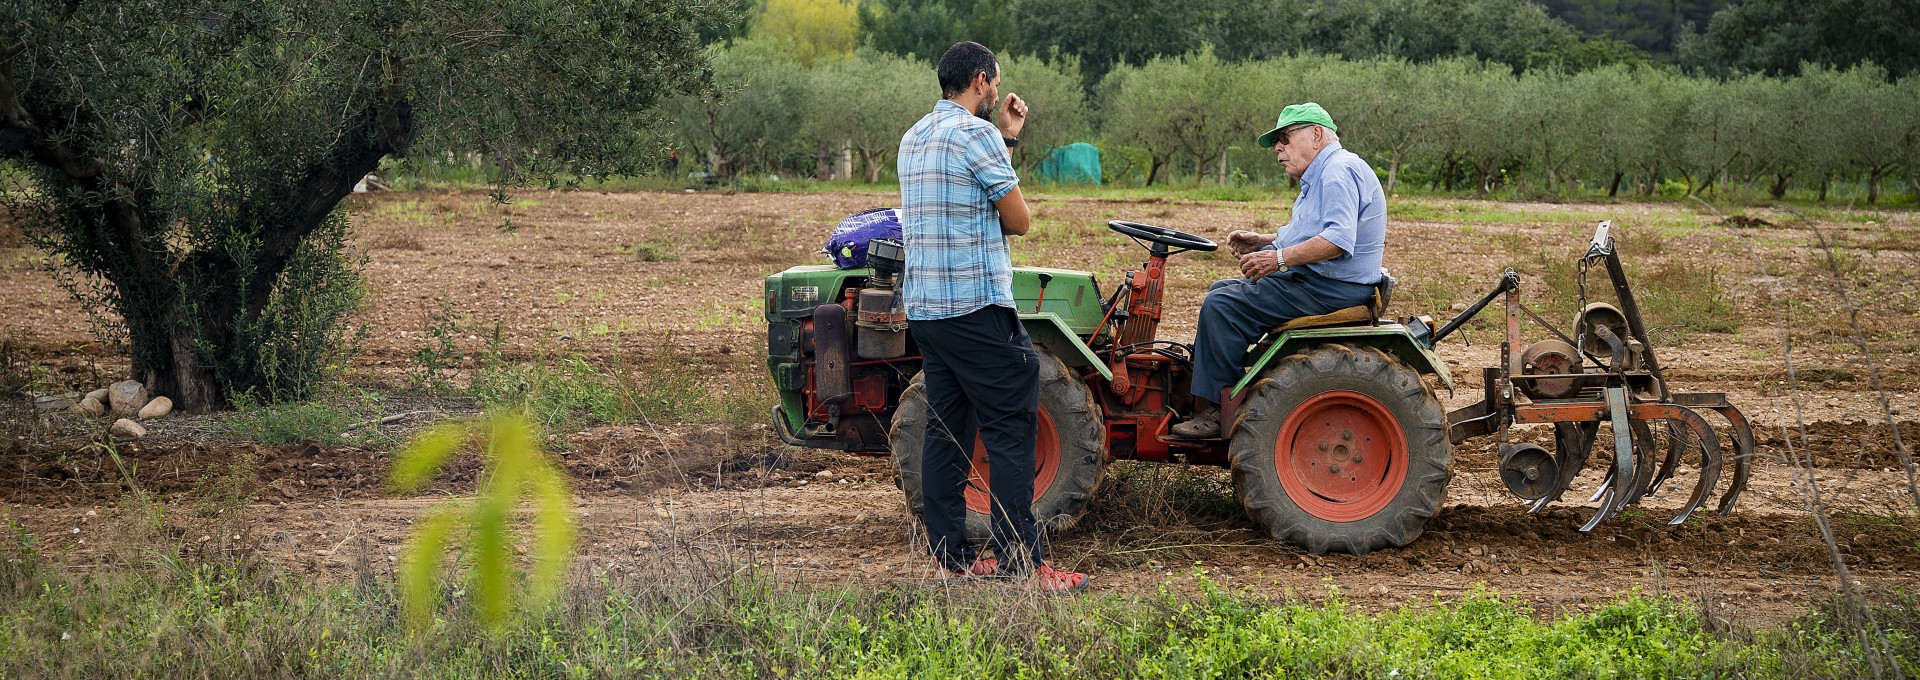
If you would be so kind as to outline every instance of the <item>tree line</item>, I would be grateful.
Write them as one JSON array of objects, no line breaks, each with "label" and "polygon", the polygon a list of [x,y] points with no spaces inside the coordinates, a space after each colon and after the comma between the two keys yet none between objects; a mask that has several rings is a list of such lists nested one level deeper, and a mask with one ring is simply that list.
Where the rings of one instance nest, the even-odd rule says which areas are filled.
[{"label": "tree line", "polygon": [[[1038,162],[1050,146],[1088,140],[1102,147],[1108,179],[1142,183],[1267,181],[1279,174],[1269,151],[1252,146],[1286,103],[1317,101],[1333,113],[1344,145],[1371,160],[1391,188],[1411,184],[1443,191],[1488,191],[1514,186],[1551,193],[1670,194],[1735,191],[1778,198],[1790,190],[1810,191],[1823,200],[1837,181],[1861,185],[1869,202],[1878,201],[1896,180],[1920,194],[1920,75],[1892,80],[1884,69],[1870,64],[1840,69],[1808,64],[1794,77],[1751,74],[1721,79],[1690,77],[1666,68],[1616,63],[1577,71],[1552,68],[1516,72],[1503,63],[1458,57],[1416,62],[1391,56],[1356,60],[1314,55],[1230,61],[1211,49],[1114,67],[1087,89],[1083,65],[1073,58],[1003,57],[1003,90],[1027,98],[1035,113],[1013,157],[1024,170]],[[680,98],[671,106],[683,160],[724,175],[745,172],[828,178],[834,157],[849,159],[866,182],[889,178],[898,139],[940,96],[928,61],[869,48],[803,65],[777,40],[744,40],[711,48],[714,87],[706,94]]]}]

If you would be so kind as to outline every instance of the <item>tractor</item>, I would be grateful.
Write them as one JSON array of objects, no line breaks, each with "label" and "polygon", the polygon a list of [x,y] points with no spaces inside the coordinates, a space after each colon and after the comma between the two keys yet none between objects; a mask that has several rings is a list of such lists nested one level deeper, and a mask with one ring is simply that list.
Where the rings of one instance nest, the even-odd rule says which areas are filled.
[{"label": "tractor", "polygon": [[[1588,335],[1611,337],[1615,363],[1583,360],[1584,348],[1508,362],[1486,373],[1487,399],[1449,414],[1435,392],[1453,389],[1453,378],[1432,347],[1501,294],[1509,297],[1510,316],[1518,313],[1518,276],[1508,272],[1488,296],[1441,328],[1427,317],[1385,318],[1394,280],[1384,274],[1367,304],[1282,323],[1248,348],[1243,379],[1217,396],[1223,427],[1216,439],[1192,440],[1169,437],[1169,428],[1194,406],[1190,388],[1192,347],[1157,336],[1170,257],[1219,247],[1204,237],[1138,222],[1115,220],[1106,225],[1146,249],[1147,260],[1106,293],[1091,272],[1015,267],[1012,284],[1018,314],[1042,360],[1033,513],[1049,529],[1065,528],[1087,510],[1112,460],[1217,465],[1231,470],[1234,492],[1251,519],[1272,537],[1320,554],[1335,551],[1357,554],[1409,544],[1443,503],[1451,476],[1452,446],[1469,437],[1498,433],[1503,443],[1501,476],[1538,511],[1565,491],[1597,437],[1599,424],[1614,419],[1617,447],[1598,520],[1643,497],[1660,471],[1670,476],[1677,457],[1714,442],[1670,400],[1663,378],[1644,369],[1652,359],[1643,328],[1620,323]],[[898,298],[905,255],[899,242],[876,238],[868,244],[868,267],[796,266],[766,278],[767,363],[780,399],[771,414],[775,431],[786,444],[891,457],[899,486],[916,516],[922,511],[920,472],[928,410],[918,353]],[[977,442],[966,498],[968,535],[986,540],[990,507],[984,448]],[[1560,422],[1561,451],[1548,455],[1539,446],[1507,444],[1511,424]],[[1634,463],[1633,451],[1655,447],[1650,419],[1670,423],[1669,464],[1657,471]],[[1558,392],[1548,395],[1534,388],[1548,383]],[[1615,287],[1631,297],[1620,277]]]}]

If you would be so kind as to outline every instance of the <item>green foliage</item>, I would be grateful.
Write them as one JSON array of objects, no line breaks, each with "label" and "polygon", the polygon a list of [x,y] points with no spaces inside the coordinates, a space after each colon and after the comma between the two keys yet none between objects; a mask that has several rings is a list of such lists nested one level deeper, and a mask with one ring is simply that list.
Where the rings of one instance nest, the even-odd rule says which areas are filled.
[{"label": "green foliage", "polygon": [[1730,4],[1729,0],[1542,0],[1541,4],[1555,17],[1565,21],[1589,36],[1608,36],[1626,41],[1664,62],[1672,62],[1681,39],[1706,26],[1714,13]]},{"label": "green foliage", "polygon": [[807,143],[800,134],[808,109],[806,72],[781,43],[746,40],[725,48],[717,46],[708,49],[713,68],[711,86],[702,93],[680,97],[672,103],[678,122],[680,141],[693,158],[703,159],[711,174],[730,178],[740,170],[778,168],[786,157],[807,154]]},{"label": "green foliage", "polygon": [[371,392],[355,395],[336,395],[332,398],[307,401],[282,401],[263,403],[247,392],[234,396],[235,410],[220,421],[219,429],[223,436],[270,446],[284,446],[310,441],[331,445],[347,444],[348,431],[357,424],[379,416],[381,409],[379,397]]},{"label": "green foliage", "polygon": [[[624,362],[604,368],[579,357],[508,362],[492,356],[474,375],[468,392],[485,407],[523,412],[543,430],[550,432],[591,425],[637,422],[676,422],[739,425],[761,422],[772,394],[758,384],[711,390],[671,352],[654,352],[652,358],[636,364]],[[671,336],[658,341],[664,346],[671,346]]]},{"label": "green foliage", "polygon": [[1899,77],[1920,72],[1920,36],[1912,28],[1920,23],[1920,4],[1898,0],[1833,0],[1813,4],[1775,0],[1745,0],[1714,14],[1704,34],[1683,39],[1680,48],[1682,63],[1710,74],[1753,73],[1788,75],[1799,73],[1805,64],[1844,68],[1875,63]]},{"label": "green foliage", "polygon": [[1079,56],[1090,80],[1097,80],[1120,66],[1140,66],[1155,58],[1197,52],[1210,46],[1223,60],[1234,61],[1269,59],[1298,54],[1340,55],[1352,59],[1391,57],[1420,62],[1457,57],[1495,62],[1517,69],[1553,66],[1584,68],[1603,64],[1645,62],[1644,54],[1631,46],[1609,39],[1583,41],[1578,31],[1527,0],[1354,0],[1326,4],[1291,0],[1127,0],[1120,2],[1085,0],[1023,0],[1014,6],[1020,17],[1020,50],[1041,55],[1057,49],[1061,55]]},{"label": "green foliage", "polygon": [[892,169],[902,134],[930,110],[930,104],[939,98],[939,87],[931,69],[924,62],[863,48],[850,56],[822,63],[807,74],[809,85],[804,133],[824,149],[846,148],[854,154],[868,183],[878,182],[884,170]]},{"label": "green foliage", "polygon": [[944,589],[908,584],[868,589],[793,587],[747,568],[669,569],[638,579],[581,584],[563,592],[564,606],[537,610],[520,625],[492,626],[462,610],[445,609],[426,635],[408,635],[410,619],[394,614],[404,603],[381,581],[356,587],[216,565],[67,569],[34,551],[32,535],[13,526],[0,568],[0,593],[11,605],[0,613],[0,673],[12,677],[89,677],[174,676],[467,677],[505,675],[536,677],[1092,677],[1137,678],[1330,677],[1355,678],[1862,677],[1872,674],[1866,646],[1883,644],[1908,676],[1915,674],[1913,597],[1895,598],[1879,607],[1877,637],[1861,641],[1835,613],[1815,612],[1779,628],[1716,637],[1685,602],[1633,595],[1585,612],[1536,613],[1532,607],[1480,590],[1458,599],[1421,601],[1381,612],[1361,611],[1336,594],[1321,605],[1235,593],[1204,577],[1178,579],[1160,597],[1102,596],[1035,602],[1030,594],[997,587]]},{"label": "green foliage", "polygon": [[810,65],[818,60],[846,56],[854,50],[858,25],[857,2],[850,0],[766,0],[753,21],[749,36],[757,40],[783,41],[789,44],[793,55],[802,64]]},{"label": "green foliage", "polygon": [[450,301],[442,298],[437,301],[436,309],[430,312],[427,332],[430,337],[426,343],[410,355],[409,379],[416,386],[443,391],[451,389],[451,385],[442,378],[442,372],[454,366],[461,357],[456,341],[459,330],[457,317]]},{"label": "green foliage", "polygon": [[718,6],[699,1],[568,3],[532,0],[483,6],[356,1],[329,3],[138,0],[103,10],[45,3],[14,4],[0,29],[6,57],[0,61],[1,163],[25,176],[35,192],[8,192],[5,200],[34,245],[62,256],[68,290],[128,340],[134,376],[191,410],[220,407],[230,394],[249,391],[270,399],[304,398],[352,335],[346,321],[362,293],[352,273],[360,265],[343,251],[348,223],[335,207],[357,181],[392,156],[481,152],[500,181],[602,175],[646,169],[663,144],[651,111],[664,95],[694,89],[706,75],[697,40],[700,29],[724,20]]},{"label": "green foliage", "polygon": [[[482,621],[496,631],[504,629],[516,604],[535,611],[552,601],[564,585],[577,531],[572,512],[572,500],[562,473],[542,452],[526,419],[516,414],[498,414],[474,423],[440,425],[423,433],[399,452],[390,482],[399,492],[416,492],[452,455],[475,439],[484,439],[482,484],[475,500],[440,506],[421,520],[403,558],[399,579],[409,625],[416,631],[427,631],[433,624],[445,552],[464,541],[470,554],[472,572],[468,588]],[[521,574],[511,565],[513,512],[524,500],[531,505],[529,567]]]},{"label": "green foliage", "polygon": [[[1340,127],[1341,143],[1373,164],[1389,191],[1439,191],[1526,198],[1569,196],[1707,197],[1717,202],[1828,201],[1834,195],[1875,205],[1897,190],[1920,194],[1920,75],[1891,83],[1877,66],[1837,70],[1815,67],[1794,78],[1747,76],[1720,82],[1687,77],[1670,70],[1620,65],[1579,70],[1547,68],[1516,74],[1507,66],[1456,57],[1423,62],[1393,58],[1354,60],[1312,55],[1236,62],[1204,50],[1116,68],[1101,81],[1092,99],[1078,99],[1070,85],[1077,67],[1069,57],[1043,62],[1020,56],[1004,59],[1003,90],[1031,98],[1035,110],[1014,159],[1028,170],[1047,146],[1070,140],[1098,141],[1107,183],[1185,183],[1255,187],[1255,195],[1288,183],[1269,150],[1253,148],[1252,137],[1269,126],[1283,103],[1314,100],[1327,107]],[[762,145],[774,152],[751,154],[755,170],[822,176],[821,153],[858,145],[871,184],[885,178],[886,154],[932,96],[897,93],[932,92],[931,74],[872,51],[805,70],[765,46],[743,46],[740,70],[727,79],[763,83],[812,79],[812,92],[760,97],[760,105],[791,121],[733,127],[713,149]],[[709,129],[705,117],[685,119],[683,130]],[[800,185],[755,181],[754,187],[789,191]]]},{"label": "green foliage", "polygon": [[[1015,166],[1024,172],[1038,164],[1049,148],[1091,139],[1093,132],[1093,112],[1086,96],[1077,60],[1059,56],[1051,60],[1025,56],[1001,56],[1002,94],[1018,94],[1030,107],[1030,124],[1021,131],[1021,143],[1011,150]],[[937,83],[931,88],[937,92]]]},{"label": "green foliage", "polygon": [[865,44],[888,53],[915,57],[930,67],[954,43],[968,40],[980,43],[1004,57],[1013,52],[1020,35],[1013,10],[1014,0],[868,0],[859,5],[860,40]]}]

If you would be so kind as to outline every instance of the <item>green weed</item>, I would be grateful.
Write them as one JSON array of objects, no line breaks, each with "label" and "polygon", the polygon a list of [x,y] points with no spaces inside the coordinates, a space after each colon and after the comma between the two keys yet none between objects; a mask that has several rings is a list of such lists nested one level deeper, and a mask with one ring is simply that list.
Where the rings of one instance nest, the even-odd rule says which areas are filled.
[{"label": "green weed", "polygon": [[642,262],[656,262],[671,261],[678,258],[673,253],[664,247],[649,243],[640,242],[624,246],[617,247],[616,252],[621,255]]},{"label": "green weed", "polygon": [[442,377],[442,372],[453,367],[462,358],[456,342],[459,332],[459,320],[450,301],[443,297],[436,300],[436,308],[429,316],[427,332],[430,337],[427,343],[409,356],[411,364],[409,379],[415,386],[426,387],[443,392],[451,390],[451,385]]},{"label": "green weed", "polygon": [[368,392],[359,404],[344,407],[337,398],[300,402],[261,403],[249,394],[237,395],[234,399],[235,411],[220,421],[219,430],[223,436],[231,439],[249,441],[269,446],[280,446],[312,441],[330,445],[348,444],[348,429],[374,416],[378,411],[379,397]]},{"label": "green weed", "polygon": [[[430,629],[439,596],[438,583],[446,551],[460,542],[463,533],[471,556],[472,572],[469,587],[483,622],[497,633],[505,627],[515,605],[538,608],[551,601],[563,586],[576,534],[571,498],[563,475],[541,450],[526,419],[518,413],[497,414],[479,422],[440,425],[417,436],[398,454],[390,483],[403,494],[417,491],[454,454],[477,440],[484,440],[484,476],[476,499],[433,509],[418,523],[403,560],[400,578],[409,623],[416,631]],[[530,568],[520,573],[509,565],[512,539],[510,518],[524,495],[532,502]],[[524,595],[515,581],[524,582]]]},{"label": "green weed", "polygon": [[1886,645],[1879,663],[1898,663],[1909,677],[1920,669],[1913,645],[1912,597],[1879,608],[1881,627],[1863,643],[1834,611],[1811,614],[1783,629],[1717,635],[1690,605],[1664,598],[1633,595],[1589,611],[1540,616],[1530,607],[1481,589],[1457,600],[1420,602],[1378,613],[1359,611],[1336,592],[1320,604],[1239,594],[1201,573],[1169,582],[1160,596],[1106,596],[1038,601],[1018,589],[999,587],[944,589],[909,583],[865,589],[784,585],[760,569],[728,564],[665,566],[643,579],[604,579],[567,588],[558,606],[535,611],[522,625],[494,629],[460,609],[442,608],[425,635],[412,635],[389,581],[340,586],[206,563],[167,568],[64,569],[30,547],[31,536],[20,536],[0,563],[0,675],[16,677],[220,676],[425,677],[1093,677],[1138,678],[1334,677],[1357,678],[1856,677],[1872,673],[1865,645]]}]

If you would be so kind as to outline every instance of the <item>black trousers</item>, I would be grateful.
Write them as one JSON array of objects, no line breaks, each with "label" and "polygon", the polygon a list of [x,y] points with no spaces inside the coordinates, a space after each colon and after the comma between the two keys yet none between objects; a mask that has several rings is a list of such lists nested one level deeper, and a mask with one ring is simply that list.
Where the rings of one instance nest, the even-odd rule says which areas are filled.
[{"label": "black trousers", "polygon": [[1038,359],[1027,334],[1013,309],[993,305],[950,319],[910,322],[911,332],[922,353],[930,422],[925,432],[922,478],[925,520],[932,554],[949,569],[964,569],[976,558],[965,528],[965,497],[976,433],[986,449],[991,499],[991,540],[1004,573],[1024,573],[1045,560],[1045,550],[1031,511],[1038,418]]}]

